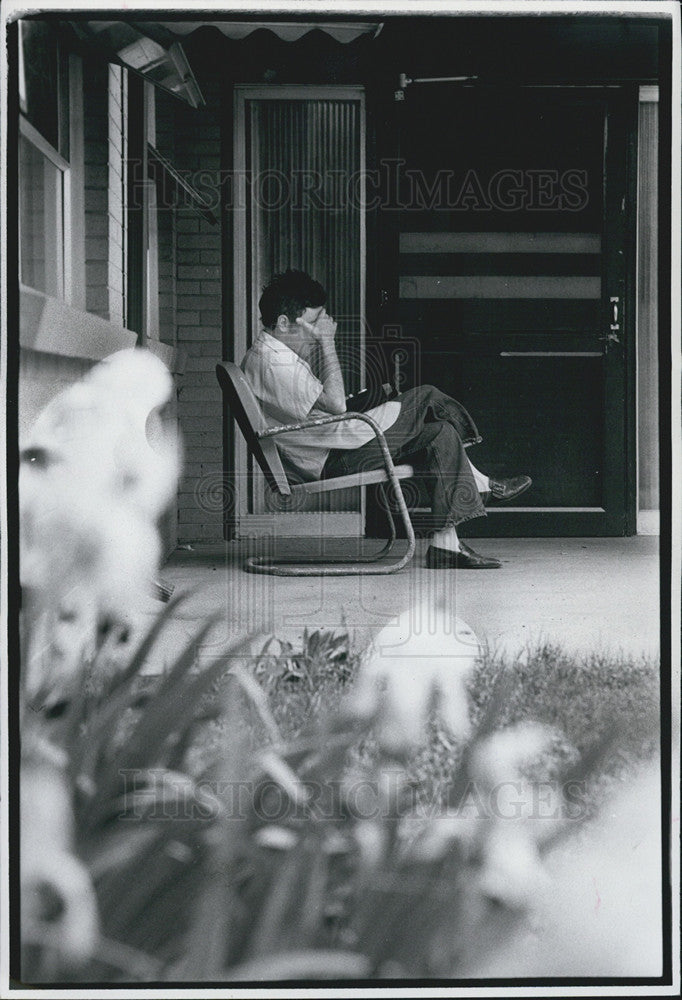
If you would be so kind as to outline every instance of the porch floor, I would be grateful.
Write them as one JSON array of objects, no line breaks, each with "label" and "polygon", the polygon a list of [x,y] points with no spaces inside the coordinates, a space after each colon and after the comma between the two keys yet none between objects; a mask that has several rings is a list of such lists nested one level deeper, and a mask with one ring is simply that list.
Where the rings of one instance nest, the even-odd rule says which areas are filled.
[{"label": "porch floor", "polygon": [[[484,644],[513,655],[548,639],[576,652],[596,651],[657,656],[659,645],[659,608],[658,537],[621,538],[476,539],[475,550],[501,558],[503,565],[500,570],[472,571],[429,570],[423,566],[426,541],[419,541],[412,565],[391,576],[286,578],[246,573],[242,568],[245,556],[259,551],[259,543],[254,540],[181,548],[172,554],[162,571],[164,581],[191,595],[178,609],[148,669],[156,673],[186,643],[209,614],[221,613],[214,637],[216,644],[256,630],[295,642],[305,628],[349,629],[360,649],[412,602],[443,597],[456,615],[465,621]],[[279,541],[277,554],[315,554],[314,539]],[[330,540],[328,550],[349,553],[349,540]],[[379,543],[366,541],[367,548]]]}]

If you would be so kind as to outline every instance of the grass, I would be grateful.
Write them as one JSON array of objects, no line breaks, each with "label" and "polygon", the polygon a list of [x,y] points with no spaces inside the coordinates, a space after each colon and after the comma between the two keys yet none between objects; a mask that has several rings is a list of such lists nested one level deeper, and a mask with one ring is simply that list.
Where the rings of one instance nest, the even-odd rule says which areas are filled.
[{"label": "grass", "polygon": [[347,633],[337,631],[304,629],[301,648],[296,650],[290,642],[268,640],[255,664],[254,675],[268,696],[273,716],[282,735],[286,738],[296,736],[320,713],[331,713],[337,709],[357,670],[361,656],[359,652],[353,650]]},{"label": "grass", "polygon": [[[527,721],[541,722],[556,730],[552,760],[545,760],[541,777],[551,777],[615,731],[613,745],[598,774],[593,776],[588,803],[591,814],[596,812],[604,795],[657,753],[660,722],[658,665],[650,658],[598,653],[576,656],[555,644],[541,643],[514,658],[486,649],[477,663],[468,686],[472,725],[475,730],[489,707],[495,684],[503,674],[507,679],[505,702],[497,710],[498,729]],[[362,658],[362,651],[354,650],[348,636],[340,632],[304,632],[302,649],[294,650],[290,643],[269,642],[253,671],[268,696],[270,708],[283,737],[291,740],[320,719],[336,711],[349,690]],[[431,804],[441,800],[463,753],[461,746],[453,743],[446,729],[433,718],[423,745],[407,768],[418,797]],[[370,732],[352,749],[353,766],[369,768],[377,750]]]}]

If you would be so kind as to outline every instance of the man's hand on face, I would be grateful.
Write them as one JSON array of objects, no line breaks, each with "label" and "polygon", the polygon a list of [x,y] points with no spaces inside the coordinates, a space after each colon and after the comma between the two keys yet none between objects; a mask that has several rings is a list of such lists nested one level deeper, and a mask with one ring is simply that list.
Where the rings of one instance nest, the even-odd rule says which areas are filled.
[{"label": "man's hand on face", "polygon": [[333,318],[324,312],[320,315],[316,321],[312,324],[300,317],[295,322],[301,326],[313,337],[315,341],[322,343],[326,342],[330,343],[334,343],[335,336],[337,325]]}]

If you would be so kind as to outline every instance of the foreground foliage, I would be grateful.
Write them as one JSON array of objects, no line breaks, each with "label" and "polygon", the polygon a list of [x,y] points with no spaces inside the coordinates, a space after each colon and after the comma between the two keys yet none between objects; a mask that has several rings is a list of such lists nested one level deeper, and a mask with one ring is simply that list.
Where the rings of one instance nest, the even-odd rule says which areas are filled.
[{"label": "foreground foliage", "polygon": [[183,596],[166,607],[123,671],[103,679],[95,658],[89,682],[49,720],[30,714],[23,726],[26,817],[34,816],[49,773],[51,793],[73,819],[70,835],[42,830],[44,852],[62,840],[61,858],[70,852],[88,875],[94,896],[72,887],[58,900],[58,882],[37,884],[24,906],[24,980],[29,981],[252,981],[445,977],[466,976],[508,939],[531,914],[534,895],[546,879],[546,854],[592,816],[616,784],[656,749],[657,691],[653,665],[596,657],[581,663],[546,645],[514,665],[487,654],[477,661],[466,682],[469,729],[459,734],[434,710],[419,747],[387,741],[385,692],[368,711],[359,711],[352,692],[362,689],[362,663],[345,634],[306,631],[301,651],[265,637],[249,637],[226,648],[199,672],[192,667],[213,623],[208,621],[161,679],[144,679],[141,667]]}]

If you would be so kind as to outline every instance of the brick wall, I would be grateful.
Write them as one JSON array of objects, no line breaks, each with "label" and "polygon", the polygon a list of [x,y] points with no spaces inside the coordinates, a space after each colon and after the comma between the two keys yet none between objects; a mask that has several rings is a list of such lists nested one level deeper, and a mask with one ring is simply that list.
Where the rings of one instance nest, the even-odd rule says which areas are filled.
[{"label": "brick wall", "polygon": [[[222,358],[222,264],[220,212],[216,207],[217,225],[207,221],[180,196],[173,214],[175,223],[174,274],[168,274],[168,260],[159,264],[160,320],[167,330],[171,312],[170,298],[174,292],[176,346],[185,356],[184,372],[179,380],[178,417],[185,450],[185,464],[178,495],[178,542],[220,541],[223,537],[222,486],[223,455],[222,444],[222,399],[215,375],[215,363]],[[174,164],[191,181],[199,170],[218,171],[220,163],[219,92],[201,82],[207,106],[194,110],[174,100],[172,109],[173,129],[171,138],[168,127],[169,107],[163,99],[157,103],[157,138],[160,150],[171,157]]]}]

